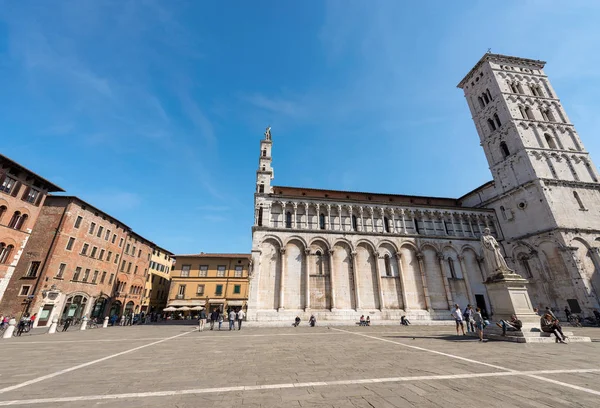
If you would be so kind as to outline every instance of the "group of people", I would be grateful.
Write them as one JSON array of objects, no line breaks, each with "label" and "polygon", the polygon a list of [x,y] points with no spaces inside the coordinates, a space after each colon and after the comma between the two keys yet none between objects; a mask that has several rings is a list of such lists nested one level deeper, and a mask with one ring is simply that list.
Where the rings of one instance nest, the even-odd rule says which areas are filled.
[{"label": "group of people", "polygon": [[359,325],[362,326],[369,326],[371,325],[370,316],[368,316],[367,315],[366,320],[364,315],[361,315],[359,321]]},{"label": "group of people", "polygon": [[219,309],[215,308],[208,317],[205,309],[200,311],[198,321],[199,319],[199,325],[198,330],[200,332],[204,331],[208,318],[210,318],[210,330],[213,330],[216,322],[218,325],[218,330],[221,330],[223,323],[226,317],[229,322],[229,330],[235,330],[235,325],[236,321],[238,330],[241,330],[243,320],[245,319],[245,312],[241,308],[235,309],[230,309],[226,312],[221,312]]},{"label": "group of people", "polygon": [[[28,332],[32,328],[37,317],[37,314],[30,315],[26,312],[19,320],[17,326],[15,336],[21,336],[23,332]],[[0,315],[0,330],[4,330],[8,327],[10,320],[16,318],[12,316],[8,316]]]},{"label": "group of people", "polygon": [[[309,325],[310,327],[314,327],[316,324],[316,317],[313,315],[311,315],[309,319]],[[297,315],[293,323],[292,324],[293,327],[297,327],[299,326],[301,322],[301,318],[298,316]]]},{"label": "group of people", "polygon": [[459,329],[462,330],[462,334],[466,336],[465,329],[465,322],[467,327],[467,332],[477,332],[479,335],[479,341],[484,341],[483,332],[485,327],[489,324],[488,320],[484,319],[481,308],[478,307],[474,309],[469,303],[463,312],[461,310],[459,305],[455,303],[455,308],[451,315],[455,320],[457,336],[459,333]]}]

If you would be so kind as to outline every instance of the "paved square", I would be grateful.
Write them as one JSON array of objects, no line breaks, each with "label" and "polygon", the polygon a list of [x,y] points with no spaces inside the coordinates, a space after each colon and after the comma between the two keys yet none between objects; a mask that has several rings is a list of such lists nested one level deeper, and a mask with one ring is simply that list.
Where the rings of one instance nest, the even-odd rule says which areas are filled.
[{"label": "paved square", "polygon": [[600,328],[575,329],[575,334],[591,336],[593,343],[553,344],[520,344],[497,342],[480,343],[476,339],[455,336],[453,327],[392,326],[354,327],[244,328],[240,331],[213,331],[197,332],[193,326],[155,325],[73,331],[54,335],[36,334],[1,341],[2,361],[0,368],[0,406],[65,407],[117,406],[122,407],[418,407],[598,407],[600,399]]}]

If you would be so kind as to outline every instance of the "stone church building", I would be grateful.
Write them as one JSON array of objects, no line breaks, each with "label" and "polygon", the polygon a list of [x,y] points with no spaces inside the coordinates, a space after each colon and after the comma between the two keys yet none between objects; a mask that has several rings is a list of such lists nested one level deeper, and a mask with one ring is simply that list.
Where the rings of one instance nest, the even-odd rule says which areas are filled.
[{"label": "stone church building", "polygon": [[509,266],[529,281],[530,298],[535,306],[550,306],[558,312],[569,306],[574,313],[589,314],[599,307],[600,280],[600,188],[598,173],[543,70],[545,62],[487,53],[457,86],[463,90],[494,179],[459,198],[442,198],[312,189],[308,188],[273,186],[272,149],[273,143],[269,127],[261,141],[255,200],[249,304],[247,316],[249,320],[291,322],[297,314],[305,320],[314,313],[318,320],[355,321],[363,314],[375,320],[407,318],[422,320],[449,319],[449,308],[457,302],[463,309],[468,302],[493,315],[494,305],[489,302],[485,281],[492,271],[486,271],[479,238],[487,227],[502,245]]}]

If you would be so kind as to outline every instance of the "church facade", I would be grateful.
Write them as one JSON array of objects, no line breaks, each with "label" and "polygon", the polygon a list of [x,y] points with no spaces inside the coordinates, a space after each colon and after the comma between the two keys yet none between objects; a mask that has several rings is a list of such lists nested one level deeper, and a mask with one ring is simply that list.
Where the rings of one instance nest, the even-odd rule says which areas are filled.
[{"label": "church facade", "polygon": [[449,311],[455,303],[477,305],[489,314],[493,313],[484,282],[493,271],[486,271],[479,239],[487,227],[503,247],[508,266],[530,281],[529,289],[533,305],[548,305],[561,310],[568,304],[573,311],[588,313],[598,307],[600,227],[600,186],[596,169],[543,72],[544,62],[487,53],[460,83],[472,113],[494,180],[459,198],[445,198],[339,191],[273,186],[272,139],[269,128],[261,141],[255,200],[248,319],[263,322],[292,321],[297,315],[306,318],[314,313],[318,320],[355,321],[361,314],[376,319],[398,319],[405,314],[409,319],[434,320],[449,318]]}]

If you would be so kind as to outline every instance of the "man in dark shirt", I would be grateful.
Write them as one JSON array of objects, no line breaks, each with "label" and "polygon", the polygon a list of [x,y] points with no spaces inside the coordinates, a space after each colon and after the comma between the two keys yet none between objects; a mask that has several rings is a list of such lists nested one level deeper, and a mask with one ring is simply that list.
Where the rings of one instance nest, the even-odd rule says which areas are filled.
[{"label": "man in dark shirt", "polygon": [[219,317],[219,312],[216,310],[218,309],[214,309],[211,314],[210,317],[210,330],[213,330],[215,322],[217,321]]},{"label": "man in dark shirt", "polygon": [[517,331],[521,330],[522,326],[522,322],[517,318],[517,316],[513,314],[511,317],[510,321],[502,320],[496,324],[500,327],[501,327],[503,332],[502,335],[505,336],[507,330],[513,331]]}]

